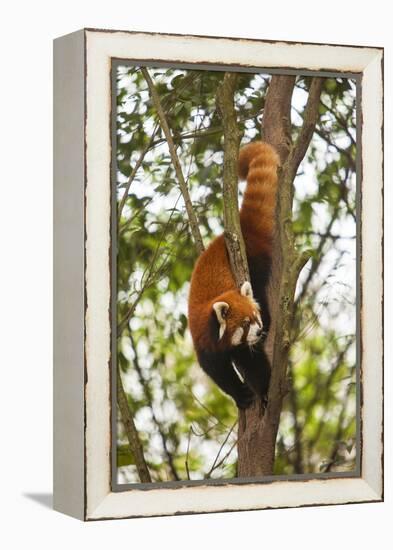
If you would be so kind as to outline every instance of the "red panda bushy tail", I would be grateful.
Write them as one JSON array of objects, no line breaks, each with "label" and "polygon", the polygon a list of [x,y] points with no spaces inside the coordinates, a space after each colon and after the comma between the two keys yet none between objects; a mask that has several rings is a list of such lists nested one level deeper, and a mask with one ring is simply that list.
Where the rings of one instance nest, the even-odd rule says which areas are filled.
[{"label": "red panda bushy tail", "polygon": [[251,256],[255,256],[263,252],[271,255],[272,242],[274,227],[277,187],[277,168],[279,164],[279,157],[274,148],[265,142],[252,142],[241,149],[239,155],[238,168],[240,179],[247,179],[247,184],[240,213],[241,226],[247,249],[247,253]]}]

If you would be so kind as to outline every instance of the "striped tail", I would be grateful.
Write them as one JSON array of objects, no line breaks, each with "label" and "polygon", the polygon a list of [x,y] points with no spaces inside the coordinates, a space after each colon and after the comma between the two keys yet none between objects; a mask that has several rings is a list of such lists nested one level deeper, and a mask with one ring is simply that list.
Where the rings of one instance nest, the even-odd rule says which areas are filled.
[{"label": "striped tail", "polygon": [[252,257],[264,253],[271,256],[274,230],[277,187],[277,168],[279,164],[279,156],[273,147],[263,142],[253,142],[240,149],[238,167],[240,179],[247,179],[247,184],[240,213],[241,226],[246,245],[248,255]]}]

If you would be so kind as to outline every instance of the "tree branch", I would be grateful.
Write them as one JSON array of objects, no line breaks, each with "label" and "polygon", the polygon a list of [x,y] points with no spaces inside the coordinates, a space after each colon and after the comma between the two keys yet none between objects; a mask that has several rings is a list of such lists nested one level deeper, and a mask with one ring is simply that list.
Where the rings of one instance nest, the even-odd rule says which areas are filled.
[{"label": "tree branch", "polygon": [[292,363],[290,360],[288,363],[288,369],[290,380],[289,398],[289,402],[291,409],[292,416],[294,424],[293,428],[294,430],[294,464],[295,473],[303,473],[304,471],[303,448],[301,436],[301,430],[299,422],[298,413],[298,399],[297,392],[294,386],[292,373],[293,371],[292,367]]},{"label": "tree branch", "polygon": [[234,106],[234,96],[237,80],[237,73],[225,73],[222,81],[218,87],[216,95],[216,105],[223,121],[224,143],[223,186],[224,220],[224,233],[226,245],[228,251],[232,273],[239,288],[246,281],[250,280],[245,246],[241,230],[238,203],[238,165],[239,135],[236,112]]},{"label": "tree branch", "polygon": [[161,127],[165,135],[167,141],[170,154],[174,167],[180,188],[184,199],[185,205],[189,220],[191,232],[199,255],[204,249],[203,242],[199,227],[197,218],[194,211],[188,189],[176,150],[170,128],[158,93],[146,67],[142,67],[141,71],[149,87],[150,95],[157,112],[160,122]]},{"label": "tree branch", "polygon": [[296,301],[296,307],[300,304],[304,297],[308,289],[308,287],[313,277],[317,271],[320,264],[322,251],[329,236],[332,227],[337,218],[338,214],[338,209],[335,209],[332,215],[326,230],[322,235],[317,248],[314,252],[312,260],[310,269],[304,282]]},{"label": "tree branch", "polygon": [[[274,344],[279,338],[282,343],[283,335],[279,333],[283,303],[281,286],[283,268],[286,251],[282,243],[284,227],[291,223],[291,215],[288,216],[288,209],[282,204],[282,190],[286,188],[284,184],[285,174],[281,168],[279,174],[275,232],[274,239],[274,255],[272,259],[272,271],[268,291],[269,308],[273,319],[265,345],[265,350],[272,366],[272,375],[270,385],[267,410],[258,399],[251,407],[239,413],[238,452],[238,476],[245,477],[267,475],[271,475],[273,471],[276,438],[282,402],[281,391],[284,386],[280,370],[273,358]],[[271,144],[280,154],[281,167],[285,165],[291,146],[291,101],[295,80],[293,76],[272,76],[266,97],[262,121],[262,133],[264,140]],[[272,402],[276,406],[272,411]]]},{"label": "tree branch", "polygon": [[[268,397],[268,402],[264,420],[268,426],[264,443],[268,446],[273,446],[276,438],[282,406],[283,399],[288,391],[287,376],[287,370],[291,339],[291,333],[295,309],[294,298],[297,280],[301,270],[307,262],[311,255],[309,250],[299,254],[296,249],[292,221],[293,183],[299,165],[308,148],[317,119],[319,100],[322,84],[319,78],[314,78],[311,83],[310,92],[304,116],[304,124],[295,145],[291,147],[283,166],[280,179],[277,214],[277,248],[281,255],[281,265],[278,271],[273,268],[273,274],[276,278],[275,282],[278,288],[278,305],[274,321],[274,336],[272,360],[272,373]],[[274,461],[274,455],[268,465],[272,473]]]},{"label": "tree branch", "polygon": [[[259,400],[247,410],[239,413],[238,467],[240,476],[267,475],[273,472],[275,442],[283,398],[287,391],[286,374],[293,316],[293,299],[298,275],[310,256],[310,252],[296,253],[292,224],[293,181],[298,166],[308,147],[318,115],[318,106],[321,83],[313,80],[305,113],[303,126],[295,146],[291,146],[291,123],[290,119],[291,103],[295,77],[274,76],[271,80],[265,103],[263,122],[263,137],[278,150],[283,168],[280,173],[279,192],[277,211],[276,253],[273,259],[273,277],[269,295],[274,327],[269,335],[270,345],[267,349],[272,365],[272,375],[266,412],[263,405]],[[223,121],[224,139],[224,213],[225,236],[232,272],[238,286],[249,279],[247,260],[241,232],[237,199],[237,164],[239,139],[233,98],[236,84],[236,74],[226,73],[217,91],[216,102]]]},{"label": "tree branch", "polygon": [[[120,221],[121,214],[125,203],[128,196],[128,192],[132,182],[145,157],[149,150],[156,146],[156,145],[165,141],[165,137],[157,140],[155,139],[159,126],[158,122],[156,122],[147,145],[143,149],[136,163],[133,168],[125,186],[124,192],[118,208],[118,218]],[[172,90],[171,94],[165,98],[162,104],[164,108],[168,107],[168,112],[170,112],[175,102],[177,94],[182,92],[190,83],[195,77],[193,73],[191,73],[182,79],[182,83],[178,90]],[[169,104],[172,100],[172,106]],[[138,67],[135,71],[139,70]]]},{"label": "tree branch", "polygon": [[177,472],[172,454],[169,450],[166,435],[164,432],[164,427],[158,419],[153,407],[153,394],[148,381],[144,377],[139,361],[139,358],[135,342],[131,332],[130,331],[129,336],[134,354],[134,363],[135,369],[138,375],[139,381],[142,387],[150,408],[153,420],[158,430],[165,456],[168,462],[169,469],[174,480],[179,480],[180,478]]},{"label": "tree branch", "polygon": [[[236,420],[226,435],[220,447],[212,465],[210,469],[204,477],[206,478],[210,478],[213,471],[219,467],[223,463],[223,459],[222,459],[218,462],[221,452],[222,451],[230,436],[236,426],[238,421]],[[228,455],[228,453],[224,456],[224,460],[230,453]],[[230,450],[232,450],[234,445],[232,446],[231,446]]]},{"label": "tree branch", "polygon": [[[151,286],[156,279],[162,272],[166,266],[167,258],[166,256],[162,261],[162,254],[160,257],[162,243],[164,239],[174,212],[174,208],[172,211],[166,223],[161,237],[149,266],[145,268],[141,278],[142,286],[137,296],[124,317],[119,323],[117,329],[117,339],[121,336],[123,331],[128,324],[135,311],[136,307],[140,301],[145,290]],[[161,264],[155,270],[154,268],[156,263],[159,258],[161,259]],[[180,194],[175,204],[175,208],[180,197]],[[144,280],[146,272],[147,274],[146,280]]]},{"label": "tree branch", "polygon": [[294,145],[292,146],[288,160],[288,168],[289,174],[292,179],[296,176],[297,170],[307,151],[319,116],[319,112],[320,98],[323,85],[325,79],[318,77],[314,77],[311,82],[307,104],[303,116],[303,124],[299,135]]},{"label": "tree branch", "polygon": [[[179,133],[173,136],[174,143],[177,145],[184,140],[193,139],[205,138],[217,134],[222,133],[223,128],[220,124],[219,126],[213,126],[205,127],[197,131],[188,131],[183,133]],[[254,111],[256,112],[251,112],[246,115],[240,116],[238,118],[238,123],[246,122],[255,119],[259,112],[260,111]],[[158,138],[152,143],[151,148],[152,148],[166,141],[166,138]]]},{"label": "tree branch", "polygon": [[309,250],[299,254],[295,245],[295,237],[292,226],[293,183],[298,167],[308,148],[318,116],[319,98],[322,86],[321,79],[313,79],[307,104],[304,115],[304,122],[295,146],[291,143],[291,100],[296,78],[291,76],[273,76],[267,93],[262,122],[262,132],[264,139],[276,148],[280,155],[281,167],[279,173],[274,252],[268,297],[272,319],[271,326],[265,346],[265,350],[271,362],[272,368],[266,410],[259,401],[240,414],[239,425],[239,476],[271,475],[273,471],[276,440],[283,400],[288,391],[287,371],[294,311],[294,297],[296,285],[299,274],[311,255]]},{"label": "tree branch", "polygon": [[140,480],[143,483],[150,483],[152,480],[144,457],[142,445],[139,439],[139,436],[130,411],[119,370],[117,368],[117,400],[124,428],[132,455],[133,455]]},{"label": "tree branch", "polygon": [[350,141],[353,146],[356,146],[356,141],[350,132],[346,120],[342,118],[339,113],[322,101],[321,100],[321,104],[325,107],[327,111],[335,117],[335,119],[346,135]]},{"label": "tree branch", "polygon": [[[351,148],[356,144],[352,142],[347,148],[340,147],[335,143],[329,135],[327,131],[323,128],[321,120],[319,120],[319,124],[315,126],[314,132],[330,146],[334,148],[339,154],[343,154],[347,159],[351,171],[356,172],[356,164],[355,160],[351,154]],[[301,117],[303,117],[303,115],[299,110],[294,107],[292,107],[297,114]],[[324,105],[321,99],[319,104]]]},{"label": "tree branch", "polygon": [[340,444],[344,433],[347,427],[344,424],[345,417],[347,413],[347,409],[349,404],[350,394],[352,390],[351,384],[348,384],[345,393],[344,397],[342,401],[342,406],[337,422],[337,427],[335,435],[333,439],[333,445],[330,453],[330,457],[323,472],[330,472],[333,466],[336,464],[337,460],[336,456],[340,448]]},{"label": "tree branch", "polygon": [[327,132],[321,126],[315,128],[315,132],[330,146],[333,147],[341,156],[341,154],[345,156],[348,162],[349,167],[352,172],[356,172],[356,162],[351,153],[352,143],[349,147],[345,148],[340,147],[332,141]]},{"label": "tree branch", "polygon": [[132,170],[128,178],[126,185],[124,189],[124,193],[120,201],[118,208],[118,220],[120,220],[121,216],[128,194],[131,184],[135,177],[138,170],[142,164],[144,158],[153,144],[154,139],[157,129],[157,124],[154,129],[150,139],[148,143],[141,152],[141,153]]},{"label": "tree branch", "polygon": [[263,139],[275,147],[279,154],[282,166],[287,159],[291,146],[292,141],[291,136],[291,102],[294,85],[296,80],[296,76],[282,76],[276,75],[271,78],[270,84],[267,92],[263,114],[262,123],[262,131]]},{"label": "tree branch", "polygon": [[[303,429],[307,424],[312,414],[312,410],[318,402],[326,412],[329,410],[329,402],[332,398],[331,385],[336,373],[347,353],[354,341],[354,336],[350,336],[344,346],[338,353],[336,357],[327,379],[324,385],[324,394],[322,397],[320,393],[316,392],[308,408],[308,413],[303,422]],[[325,426],[325,415],[320,420],[316,431],[313,438],[308,441],[308,452],[311,453],[313,447],[315,447],[319,440]]]}]

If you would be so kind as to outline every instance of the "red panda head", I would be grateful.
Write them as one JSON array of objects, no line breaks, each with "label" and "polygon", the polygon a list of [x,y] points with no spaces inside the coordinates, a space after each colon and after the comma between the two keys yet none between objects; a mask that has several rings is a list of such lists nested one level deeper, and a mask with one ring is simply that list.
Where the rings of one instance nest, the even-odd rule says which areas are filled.
[{"label": "red panda head", "polygon": [[218,343],[220,348],[226,348],[238,346],[243,344],[251,346],[257,343],[263,334],[263,326],[259,306],[254,299],[250,282],[245,282],[239,291],[231,290],[221,295],[218,300],[213,303],[213,316],[215,316],[218,323]]}]

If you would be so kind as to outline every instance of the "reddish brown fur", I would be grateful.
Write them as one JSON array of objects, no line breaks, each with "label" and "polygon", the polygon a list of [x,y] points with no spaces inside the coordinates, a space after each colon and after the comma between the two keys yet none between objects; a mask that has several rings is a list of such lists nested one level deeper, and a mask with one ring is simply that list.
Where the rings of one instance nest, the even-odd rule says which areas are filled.
[{"label": "reddish brown fur", "polygon": [[261,142],[254,142],[241,149],[239,157],[239,176],[247,179],[247,185],[240,214],[241,226],[248,256],[257,256],[263,252],[271,256],[277,188],[277,168],[279,164],[279,158],[275,150],[268,144]]},{"label": "reddish brown fur", "polygon": [[[217,350],[228,348],[230,344],[230,337],[246,316],[253,317],[256,306],[248,299],[240,294],[232,275],[223,234],[215,239],[199,258],[195,266],[191,281],[189,300],[189,325],[196,349]],[[276,198],[278,155],[272,147],[262,142],[254,142],[241,149],[239,157],[239,174],[241,178],[247,178],[247,185],[240,214],[241,225],[248,256],[257,256],[262,253],[271,255],[274,215]],[[230,304],[226,320],[227,328],[223,338],[217,342],[212,341],[207,327],[213,310],[213,303],[220,301]]]}]

